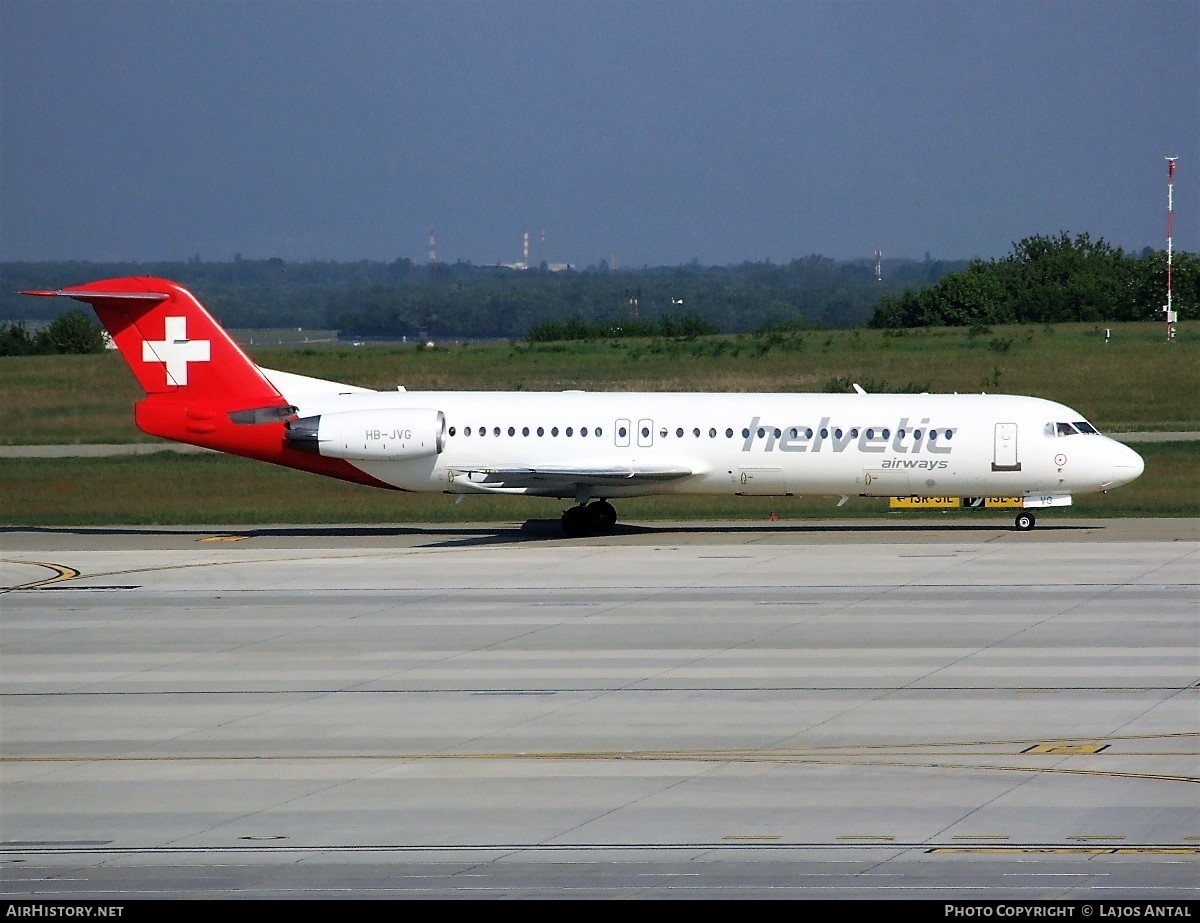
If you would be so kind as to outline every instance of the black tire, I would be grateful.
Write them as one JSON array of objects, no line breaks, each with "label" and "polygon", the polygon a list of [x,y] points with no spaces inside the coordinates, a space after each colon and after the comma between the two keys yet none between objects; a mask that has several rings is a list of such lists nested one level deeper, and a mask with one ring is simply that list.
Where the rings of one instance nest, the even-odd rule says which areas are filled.
[{"label": "black tire", "polygon": [[582,506],[575,506],[564,511],[561,518],[562,530],[567,537],[578,537],[590,534],[592,530],[591,517],[587,515],[586,508]]},{"label": "black tire", "polygon": [[606,501],[596,501],[588,505],[587,510],[592,520],[595,533],[601,534],[610,532],[616,524],[617,515],[614,507]]},{"label": "black tire", "polygon": [[1029,531],[1034,528],[1036,521],[1035,517],[1031,512],[1024,511],[1016,515],[1015,522],[1015,527],[1017,531]]}]

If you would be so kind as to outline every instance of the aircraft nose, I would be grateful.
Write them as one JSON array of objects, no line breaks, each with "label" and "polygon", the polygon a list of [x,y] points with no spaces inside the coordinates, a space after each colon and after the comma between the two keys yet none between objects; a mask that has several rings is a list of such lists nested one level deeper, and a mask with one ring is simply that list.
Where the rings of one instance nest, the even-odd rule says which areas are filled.
[{"label": "aircraft nose", "polygon": [[1121,443],[1113,442],[1112,469],[1114,477],[1107,486],[1114,487],[1129,483],[1141,476],[1144,470],[1144,461],[1140,455],[1132,449]]}]

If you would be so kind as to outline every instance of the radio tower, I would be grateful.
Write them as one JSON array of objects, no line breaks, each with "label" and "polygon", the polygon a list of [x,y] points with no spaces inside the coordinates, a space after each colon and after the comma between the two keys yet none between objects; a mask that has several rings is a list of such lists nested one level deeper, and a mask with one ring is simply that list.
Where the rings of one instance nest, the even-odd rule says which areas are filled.
[{"label": "radio tower", "polygon": [[526,270],[529,266],[529,232],[523,232],[522,247],[522,268]]},{"label": "radio tower", "polygon": [[429,248],[428,261],[431,266],[437,262],[436,253],[436,239],[435,230],[431,227],[429,234]]},{"label": "radio tower", "polygon": [[1167,226],[1166,303],[1163,309],[1165,314],[1168,343],[1174,339],[1177,314],[1172,308],[1172,269],[1173,205],[1173,180],[1175,168],[1178,157],[1165,157],[1168,163],[1167,186]]},{"label": "radio tower", "polygon": [[882,255],[881,250],[877,249],[874,252],[874,258],[875,262],[874,266],[875,270],[875,280],[877,283],[881,282],[881,261]]}]

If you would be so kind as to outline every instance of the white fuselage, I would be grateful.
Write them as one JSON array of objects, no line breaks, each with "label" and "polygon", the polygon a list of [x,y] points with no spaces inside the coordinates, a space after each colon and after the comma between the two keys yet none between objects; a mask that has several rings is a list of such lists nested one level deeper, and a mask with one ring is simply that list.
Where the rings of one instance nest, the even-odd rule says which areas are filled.
[{"label": "white fuselage", "polygon": [[1081,414],[1059,403],[1032,397],[977,394],[906,394],[574,392],[407,392],[295,393],[289,388],[283,393],[303,417],[356,412],[355,420],[378,418],[386,436],[387,412],[403,407],[442,412],[446,421],[443,451],[420,458],[350,457],[351,464],[381,481],[407,491],[500,492],[555,496],[573,495],[562,484],[497,487],[479,483],[464,473],[497,469],[563,467],[579,468],[688,469],[689,475],[651,484],[640,480],[592,488],[594,498],[668,493],[709,494],[920,496],[1017,496],[1095,492],[1131,481],[1142,473],[1142,458],[1125,446],[1090,430]]}]

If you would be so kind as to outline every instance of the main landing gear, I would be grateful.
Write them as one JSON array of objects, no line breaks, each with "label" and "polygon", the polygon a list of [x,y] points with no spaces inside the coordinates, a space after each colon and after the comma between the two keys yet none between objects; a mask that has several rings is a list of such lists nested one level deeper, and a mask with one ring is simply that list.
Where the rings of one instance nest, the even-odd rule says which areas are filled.
[{"label": "main landing gear", "polygon": [[590,503],[577,505],[564,511],[561,521],[564,533],[570,537],[575,537],[607,533],[614,527],[617,518],[615,508],[606,501],[595,501]]},{"label": "main landing gear", "polygon": [[1023,511],[1016,515],[1015,520],[1015,527],[1017,531],[1029,531],[1033,529],[1036,522],[1035,516],[1031,512]]}]

